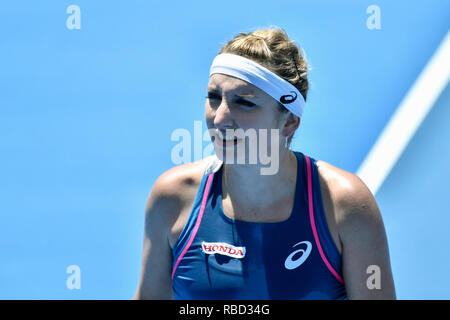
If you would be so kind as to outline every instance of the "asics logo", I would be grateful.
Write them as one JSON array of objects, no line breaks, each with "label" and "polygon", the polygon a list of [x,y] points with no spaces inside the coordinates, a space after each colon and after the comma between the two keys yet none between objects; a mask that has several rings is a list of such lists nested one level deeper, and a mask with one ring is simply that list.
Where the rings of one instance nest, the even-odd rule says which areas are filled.
[{"label": "asics logo", "polygon": [[[311,252],[312,248],[312,244],[308,241],[303,241],[294,245],[293,248],[297,247],[295,246],[303,245],[301,249],[298,249],[292,252],[286,259],[284,264],[286,269],[291,270],[292,270],[298,267],[307,259]],[[294,256],[298,254],[301,253],[301,256],[294,260]]]},{"label": "asics logo", "polygon": [[289,94],[281,96],[280,101],[281,102],[285,104],[287,104],[291,103],[295,101],[297,97],[297,95],[295,91],[289,91],[294,94]]}]

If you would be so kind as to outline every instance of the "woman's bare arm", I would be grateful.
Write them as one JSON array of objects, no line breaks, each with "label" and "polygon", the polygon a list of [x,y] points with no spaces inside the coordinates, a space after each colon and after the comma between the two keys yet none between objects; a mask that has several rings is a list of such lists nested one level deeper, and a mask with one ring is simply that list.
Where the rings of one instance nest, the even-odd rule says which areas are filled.
[{"label": "woman's bare arm", "polygon": [[136,293],[133,299],[173,299],[171,275],[172,265],[172,253],[168,237],[170,229],[182,207],[182,202],[179,198],[177,191],[180,187],[176,181],[176,176],[173,169],[164,173],[158,178],[153,187],[148,198],[145,213],[145,224],[141,275],[139,285]]},{"label": "woman's bare arm", "polygon": [[370,191],[360,178],[350,173],[346,177],[348,183],[340,192],[339,202],[338,225],[339,236],[343,247],[343,275],[347,293],[349,299],[396,299],[394,283],[391,268],[387,238],[381,214],[375,199]]}]

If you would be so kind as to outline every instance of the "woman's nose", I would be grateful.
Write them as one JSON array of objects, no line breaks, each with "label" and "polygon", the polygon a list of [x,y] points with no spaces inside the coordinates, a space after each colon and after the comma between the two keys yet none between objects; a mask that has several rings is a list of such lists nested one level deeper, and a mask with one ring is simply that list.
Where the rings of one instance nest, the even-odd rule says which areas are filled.
[{"label": "woman's nose", "polygon": [[216,128],[226,127],[230,127],[233,125],[233,121],[231,112],[228,103],[225,99],[222,99],[220,104],[218,108],[216,110],[214,120],[214,124]]}]

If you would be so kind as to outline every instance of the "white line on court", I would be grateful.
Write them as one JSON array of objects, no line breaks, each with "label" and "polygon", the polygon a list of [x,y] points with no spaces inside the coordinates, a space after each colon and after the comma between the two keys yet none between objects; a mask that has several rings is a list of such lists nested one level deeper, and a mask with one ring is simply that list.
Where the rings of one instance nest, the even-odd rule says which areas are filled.
[{"label": "white line on court", "polygon": [[450,77],[450,32],[447,33],[442,42],[402,101],[397,109],[385,127],[372,148],[357,171],[356,175],[360,177],[371,191],[374,196],[406,147],[424,119],[447,84]]}]

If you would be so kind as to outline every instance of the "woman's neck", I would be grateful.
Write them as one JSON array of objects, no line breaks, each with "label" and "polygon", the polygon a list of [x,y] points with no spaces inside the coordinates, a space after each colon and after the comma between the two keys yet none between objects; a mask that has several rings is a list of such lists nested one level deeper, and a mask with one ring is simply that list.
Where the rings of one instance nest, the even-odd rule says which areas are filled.
[{"label": "woman's neck", "polygon": [[261,174],[261,165],[253,164],[244,164],[246,165],[236,164],[228,165],[223,162],[222,183],[222,192],[224,198],[230,196],[233,201],[246,204],[254,208],[263,208],[292,192],[295,188],[296,181],[297,159],[296,155],[290,150],[285,150],[287,151],[280,155],[279,168],[275,174],[271,175],[267,175]]}]

